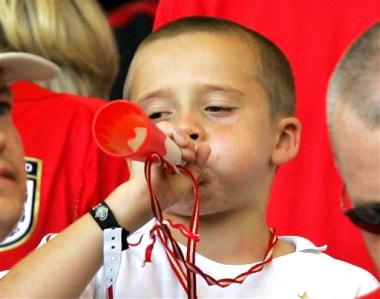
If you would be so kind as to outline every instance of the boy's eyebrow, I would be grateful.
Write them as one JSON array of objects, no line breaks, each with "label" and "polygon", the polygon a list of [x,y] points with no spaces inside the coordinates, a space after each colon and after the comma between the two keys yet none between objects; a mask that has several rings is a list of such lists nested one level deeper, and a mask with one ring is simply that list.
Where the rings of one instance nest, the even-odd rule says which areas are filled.
[{"label": "boy's eyebrow", "polygon": [[243,97],[244,93],[238,89],[231,86],[227,84],[217,84],[205,83],[207,84],[203,84],[201,88],[203,90],[201,91],[209,92],[218,91],[231,93],[235,93]]},{"label": "boy's eyebrow", "polygon": [[167,88],[159,88],[154,90],[145,92],[137,99],[136,98],[136,103],[141,103],[151,98],[157,97],[161,97],[166,96],[169,94],[169,89]]},{"label": "boy's eyebrow", "polygon": [[[231,86],[227,84],[221,84],[203,83],[205,84],[201,84],[200,91],[205,93],[210,92],[215,92],[215,91],[231,93],[236,94],[240,96],[244,96],[244,93],[238,89]],[[169,88],[159,88],[154,90],[145,92],[137,99],[135,99],[137,104],[138,103],[142,104],[141,103],[146,101],[151,98],[158,97],[167,97],[171,93],[170,92]]]}]

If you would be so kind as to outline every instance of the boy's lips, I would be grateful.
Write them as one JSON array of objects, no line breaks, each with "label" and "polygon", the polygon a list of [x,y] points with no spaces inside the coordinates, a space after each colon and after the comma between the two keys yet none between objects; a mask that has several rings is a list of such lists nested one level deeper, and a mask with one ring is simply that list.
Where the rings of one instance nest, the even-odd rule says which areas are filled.
[{"label": "boy's lips", "polygon": [[8,168],[3,166],[0,166],[0,180],[2,179],[16,181],[17,179],[17,177],[15,173]]}]

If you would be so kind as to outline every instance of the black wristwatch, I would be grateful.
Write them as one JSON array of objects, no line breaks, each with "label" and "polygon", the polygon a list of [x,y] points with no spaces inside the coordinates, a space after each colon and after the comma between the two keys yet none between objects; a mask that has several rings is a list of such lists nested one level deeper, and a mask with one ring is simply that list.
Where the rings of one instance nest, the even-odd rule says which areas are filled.
[{"label": "black wristwatch", "polygon": [[[118,223],[112,211],[107,204],[103,201],[93,208],[92,207],[89,211],[90,214],[97,223],[102,230],[115,228],[119,228],[121,227]],[[123,228],[122,229],[122,236],[121,240],[122,244],[121,245],[123,251],[129,247],[128,245],[127,238],[130,233],[129,231]]]}]

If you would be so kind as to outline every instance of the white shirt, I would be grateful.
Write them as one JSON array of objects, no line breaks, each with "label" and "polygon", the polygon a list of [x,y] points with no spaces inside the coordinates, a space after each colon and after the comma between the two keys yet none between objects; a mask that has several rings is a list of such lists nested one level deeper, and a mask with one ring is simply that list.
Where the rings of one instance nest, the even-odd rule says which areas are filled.
[{"label": "white shirt", "polygon": [[[262,271],[251,275],[241,284],[233,284],[225,288],[207,285],[203,278],[197,275],[197,290],[198,298],[225,298],[296,299],[300,298],[317,299],[350,299],[369,292],[379,286],[379,282],[369,273],[363,269],[342,261],[333,258],[323,253],[327,246],[317,247],[305,238],[294,236],[284,236],[279,239],[295,244],[296,249],[293,253],[273,259],[271,263],[267,264]],[[130,248],[122,253],[122,257],[119,276],[114,287],[114,298],[188,298],[173,272],[168,261],[162,244],[157,239],[152,256],[152,263],[148,263],[143,267],[146,246],[150,243],[149,230],[155,222],[151,221],[134,234],[129,237],[129,242],[136,242],[143,233],[143,240],[138,246]],[[196,264],[205,272],[217,279],[236,276],[250,268],[254,264],[242,265],[226,265],[211,260],[199,254],[196,254]],[[101,269],[83,295],[83,299],[89,296],[97,298],[106,298],[103,270]],[[182,250],[186,253],[186,248],[181,245]]]}]

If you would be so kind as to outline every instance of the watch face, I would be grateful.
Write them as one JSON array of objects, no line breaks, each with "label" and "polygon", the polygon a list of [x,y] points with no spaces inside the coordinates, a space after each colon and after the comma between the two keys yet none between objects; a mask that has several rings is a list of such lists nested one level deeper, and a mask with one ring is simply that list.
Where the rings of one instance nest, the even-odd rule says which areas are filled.
[{"label": "watch face", "polygon": [[104,221],[108,216],[108,208],[103,205],[99,204],[95,209],[95,217],[99,219],[100,221]]}]

